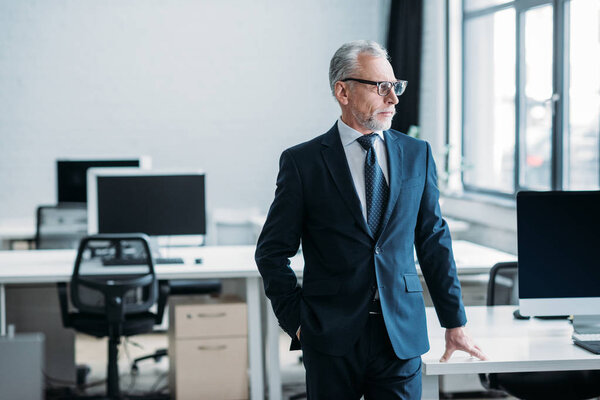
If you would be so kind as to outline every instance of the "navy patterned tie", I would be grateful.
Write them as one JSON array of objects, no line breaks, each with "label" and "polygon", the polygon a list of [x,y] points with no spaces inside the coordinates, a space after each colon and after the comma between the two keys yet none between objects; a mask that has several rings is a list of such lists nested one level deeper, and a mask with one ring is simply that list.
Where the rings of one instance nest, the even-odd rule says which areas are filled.
[{"label": "navy patterned tie", "polygon": [[388,202],[389,194],[389,187],[386,181],[382,170],[378,162],[375,150],[373,146],[374,142],[378,135],[375,133],[361,136],[357,141],[367,151],[365,161],[365,180],[366,200],[367,222],[371,231],[376,238],[379,235],[381,226],[382,218]]}]

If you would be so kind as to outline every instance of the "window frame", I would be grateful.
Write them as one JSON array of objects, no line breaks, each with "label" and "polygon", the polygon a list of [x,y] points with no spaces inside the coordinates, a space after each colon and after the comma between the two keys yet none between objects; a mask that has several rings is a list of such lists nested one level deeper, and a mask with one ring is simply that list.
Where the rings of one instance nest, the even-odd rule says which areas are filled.
[{"label": "window frame", "polygon": [[[513,186],[511,193],[465,183],[464,170],[460,169],[460,181],[465,192],[489,195],[496,197],[513,199],[518,191],[531,189],[520,182],[522,143],[524,123],[521,119],[524,108],[524,77],[525,71],[524,38],[524,13],[533,8],[551,4],[553,15],[553,54],[552,91],[553,95],[551,120],[552,124],[551,139],[550,190],[562,190],[566,184],[564,176],[568,160],[564,153],[568,136],[564,128],[568,110],[568,83],[569,71],[568,52],[569,18],[568,7],[571,0],[513,0],[502,4],[490,6],[471,11],[465,11],[464,1],[460,1],[461,24],[460,31],[460,71],[458,75],[461,81],[460,105],[459,121],[460,131],[460,158],[465,159],[465,136],[464,132],[465,110],[465,21],[488,15],[511,8],[515,10],[515,69],[515,119],[514,138],[515,142],[514,153]],[[446,10],[447,70],[447,122],[446,143],[451,145],[450,106],[450,25],[449,6]],[[449,155],[445,160],[447,165],[452,162]]]}]

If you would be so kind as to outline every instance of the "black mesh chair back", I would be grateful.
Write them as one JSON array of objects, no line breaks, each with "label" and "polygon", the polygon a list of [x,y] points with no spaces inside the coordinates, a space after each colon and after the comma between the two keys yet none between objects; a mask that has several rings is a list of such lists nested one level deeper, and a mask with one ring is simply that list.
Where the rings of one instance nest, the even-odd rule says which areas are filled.
[{"label": "black mesh chair back", "polygon": [[[108,337],[107,395],[111,399],[120,397],[117,362],[117,350],[121,337],[151,332],[155,324],[161,323],[168,294],[168,282],[158,282],[155,272],[147,236],[142,234],[126,234],[122,235],[96,235],[83,238],[80,243],[71,280],[69,293],[73,312],[69,312],[66,284],[58,284],[63,325],[96,337]],[[154,305],[158,305],[156,314],[149,311]]]},{"label": "black mesh chair back", "polygon": [[488,306],[501,305],[518,305],[518,266],[517,262],[502,262],[494,265],[490,271],[487,292],[487,299],[486,301]]},{"label": "black mesh chair back", "polygon": [[[112,235],[99,235],[84,238],[80,244],[70,286],[71,301],[78,310],[86,313],[104,315],[107,310],[107,302],[113,301],[115,297],[121,297],[123,302],[118,307],[123,315],[140,313],[148,311],[157,300],[158,292],[158,282],[155,275],[154,266],[147,240],[144,235],[134,236]],[[113,261],[120,259],[125,261],[134,259],[140,262],[135,265],[119,265]],[[105,266],[106,261],[112,261],[115,265]],[[112,308],[116,308],[113,303]]]}]

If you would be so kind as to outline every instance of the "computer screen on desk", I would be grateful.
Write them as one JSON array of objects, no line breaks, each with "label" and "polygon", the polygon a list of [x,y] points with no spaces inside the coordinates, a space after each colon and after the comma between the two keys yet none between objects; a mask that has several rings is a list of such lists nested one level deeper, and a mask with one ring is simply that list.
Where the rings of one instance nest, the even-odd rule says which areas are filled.
[{"label": "computer screen on desk", "polygon": [[100,167],[104,168],[109,167],[139,167],[145,169],[150,167],[150,157],[145,156],[141,157],[136,157],[112,159],[59,159],[56,163],[57,191],[57,203],[85,203],[87,200],[87,187],[86,183],[87,171],[89,168]]},{"label": "computer screen on desk", "polygon": [[206,231],[205,210],[205,175],[201,172],[166,172],[130,169],[89,169],[88,174],[88,233],[128,233],[139,232],[154,236],[187,235],[204,235]]},{"label": "computer screen on desk", "polygon": [[585,191],[573,192],[556,191],[552,192],[518,192],[517,199],[518,258],[519,294],[519,306],[521,314],[541,316],[556,315],[596,315],[600,313],[600,191]]}]

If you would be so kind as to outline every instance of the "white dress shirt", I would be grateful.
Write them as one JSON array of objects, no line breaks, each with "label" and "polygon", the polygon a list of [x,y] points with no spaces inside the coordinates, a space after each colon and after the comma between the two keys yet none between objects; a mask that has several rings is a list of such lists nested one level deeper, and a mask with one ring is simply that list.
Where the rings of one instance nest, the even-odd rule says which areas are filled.
[{"label": "white dress shirt", "polygon": [[[364,170],[366,154],[367,152],[356,139],[364,135],[345,124],[340,117],[337,123],[341,141],[343,146],[348,164],[357,194],[359,198],[363,215],[366,222],[367,220],[365,178],[365,174]],[[386,181],[389,187],[388,162],[384,136],[382,132],[375,132],[378,136],[374,143],[374,147],[379,165],[381,168]]]}]

